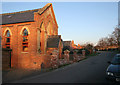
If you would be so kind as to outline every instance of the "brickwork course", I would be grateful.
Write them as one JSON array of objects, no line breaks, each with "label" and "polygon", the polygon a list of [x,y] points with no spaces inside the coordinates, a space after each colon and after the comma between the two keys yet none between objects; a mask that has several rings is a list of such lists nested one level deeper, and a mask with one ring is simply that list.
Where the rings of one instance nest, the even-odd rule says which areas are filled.
[{"label": "brickwork course", "polygon": [[[47,60],[49,56],[47,53],[51,54],[51,49],[57,49],[59,53],[59,58],[61,55],[62,49],[63,47],[61,37],[62,36],[58,35],[58,26],[53,9],[52,5],[51,3],[47,3],[43,8],[31,10],[24,11],[18,12],[1,14],[2,16],[2,23],[0,26],[0,28],[2,32],[1,37],[2,35],[2,47],[5,48],[8,46],[12,49],[11,54],[11,67],[14,68],[20,68],[35,69],[39,69],[41,68],[41,64],[44,64],[46,68],[49,63],[48,64]],[[57,46],[56,47],[48,48],[47,47],[48,43],[50,45],[47,41],[48,40],[48,36],[52,36],[51,38],[58,36],[58,42],[55,42]],[[27,30],[27,36],[23,36],[26,34],[22,34]],[[23,39],[27,40],[28,41],[24,43]],[[7,44],[6,42],[7,38],[9,43]],[[10,34],[9,38],[7,35],[9,35]],[[8,34],[6,33],[9,32]]]}]

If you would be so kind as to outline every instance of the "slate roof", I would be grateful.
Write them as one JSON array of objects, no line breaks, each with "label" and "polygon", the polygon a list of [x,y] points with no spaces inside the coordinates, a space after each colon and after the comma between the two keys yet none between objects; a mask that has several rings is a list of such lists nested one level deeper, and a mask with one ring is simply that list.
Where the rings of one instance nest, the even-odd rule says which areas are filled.
[{"label": "slate roof", "polygon": [[31,10],[23,11],[11,13],[0,14],[0,18],[2,15],[2,22],[3,26],[5,24],[11,24],[25,22],[29,22],[34,21],[34,12],[37,12],[41,15],[45,10],[51,6],[51,3],[47,3],[49,4],[46,4],[43,8]]},{"label": "slate roof", "polygon": [[48,35],[47,44],[47,48],[58,48],[60,40],[61,40],[61,35],[50,35],[49,37]]}]

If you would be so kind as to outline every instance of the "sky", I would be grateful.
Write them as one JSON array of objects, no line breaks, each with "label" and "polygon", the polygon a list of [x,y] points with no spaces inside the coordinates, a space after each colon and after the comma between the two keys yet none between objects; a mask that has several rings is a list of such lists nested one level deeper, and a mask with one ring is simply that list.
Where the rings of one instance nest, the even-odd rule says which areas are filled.
[{"label": "sky", "polygon": [[118,19],[119,29],[120,27],[120,0],[118,3]]},{"label": "sky", "polygon": [[[95,44],[99,41],[100,38],[105,37],[106,37],[113,32],[113,31],[117,24],[118,26],[118,3],[116,2],[52,2],[53,7],[54,11],[58,26],[58,34],[62,36],[63,41],[70,40],[74,40],[75,44],[84,44],[88,42]],[[49,2],[2,2],[2,13],[8,13],[21,11],[28,10],[36,9],[41,8],[47,4]]]}]

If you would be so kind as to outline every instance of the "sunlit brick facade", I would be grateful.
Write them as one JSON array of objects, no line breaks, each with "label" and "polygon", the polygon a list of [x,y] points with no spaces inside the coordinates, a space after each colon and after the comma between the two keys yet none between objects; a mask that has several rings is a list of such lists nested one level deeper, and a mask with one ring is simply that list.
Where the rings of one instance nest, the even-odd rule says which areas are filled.
[{"label": "sunlit brick facade", "polygon": [[45,63],[46,56],[45,55],[47,52],[47,39],[48,35],[58,35],[58,26],[55,17],[55,13],[54,15],[52,4],[48,3],[43,8],[39,9],[24,11],[12,13],[1,14],[3,19],[2,21],[2,25],[0,25],[0,28],[2,32],[2,47],[5,48],[10,48],[12,49],[11,56],[11,67],[16,68],[41,68],[41,64],[42,62]]}]

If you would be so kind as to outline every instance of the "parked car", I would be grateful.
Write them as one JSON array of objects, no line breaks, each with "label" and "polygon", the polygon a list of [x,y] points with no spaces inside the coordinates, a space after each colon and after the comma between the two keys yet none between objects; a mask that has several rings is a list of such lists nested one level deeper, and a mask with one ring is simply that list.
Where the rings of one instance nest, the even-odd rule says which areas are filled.
[{"label": "parked car", "polygon": [[120,82],[120,54],[116,54],[113,58],[111,62],[109,60],[108,63],[110,64],[107,69],[106,72],[107,78],[110,79],[114,80],[118,82]]}]

